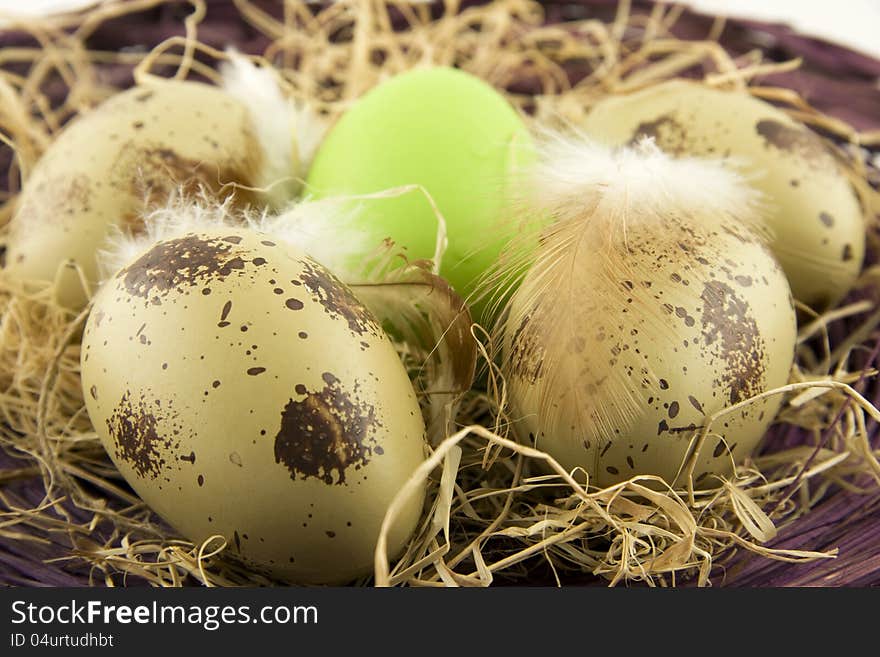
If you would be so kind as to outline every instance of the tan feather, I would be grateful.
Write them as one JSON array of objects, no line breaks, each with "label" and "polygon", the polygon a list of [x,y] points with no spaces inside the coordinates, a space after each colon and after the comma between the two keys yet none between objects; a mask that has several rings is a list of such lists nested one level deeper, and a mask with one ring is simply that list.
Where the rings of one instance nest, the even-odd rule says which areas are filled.
[{"label": "tan feather", "polygon": [[[368,275],[364,281],[350,284],[357,297],[378,317],[390,335],[408,348],[417,361],[419,370],[416,380],[421,383],[428,419],[428,439],[435,445],[455,431],[454,422],[461,396],[472,386],[476,368],[477,344],[471,332],[472,319],[468,308],[446,281],[431,271],[433,265],[428,261],[417,261],[400,266],[388,259],[385,264]],[[390,254],[394,246],[388,245]]]},{"label": "tan feather", "polygon": [[[522,380],[540,390],[540,425],[548,431],[563,430],[601,443],[630,426],[646,402],[641,391],[658,383],[652,371],[630,371],[618,365],[617,351],[629,347],[622,335],[647,324],[653,334],[671,344],[678,338],[661,301],[650,287],[659,267],[656,259],[684,249],[683,238],[694,244],[704,243],[719,231],[740,231],[744,240],[763,241],[758,197],[742,180],[716,162],[691,159],[672,160],[647,139],[630,149],[610,150],[576,134],[544,133],[537,163],[523,175],[522,193],[512,204],[524,225],[534,226],[536,216],[545,224],[537,241],[531,230],[522,230],[486,281],[502,304],[494,342],[502,346],[501,364],[507,377]],[[699,300],[701,286],[694,285],[687,293]],[[515,294],[497,292],[505,286],[520,286]]]}]

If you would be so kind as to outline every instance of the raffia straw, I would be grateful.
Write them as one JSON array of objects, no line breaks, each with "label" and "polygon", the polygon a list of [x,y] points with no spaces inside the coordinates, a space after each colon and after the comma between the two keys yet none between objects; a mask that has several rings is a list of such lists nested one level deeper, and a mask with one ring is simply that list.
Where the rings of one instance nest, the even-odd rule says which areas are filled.
[{"label": "raffia straw", "polygon": [[[510,440],[506,384],[488,354],[495,353],[487,331],[475,324],[472,337],[482,358],[481,384],[464,397],[456,420],[460,429],[442,441],[401,492],[426,484],[429,493],[421,524],[401,555],[385,555],[383,532],[376,554],[376,576],[360,584],[427,586],[488,586],[498,579],[527,583],[543,568],[553,582],[592,581],[670,586],[689,580],[701,585],[712,584],[714,570],[742,550],[791,564],[833,558],[836,551],[773,549],[763,544],[837,488],[865,493],[876,488],[878,448],[869,441],[869,421],[879,420],[876,407],[857,388],[875,370],[852,368],[853,355],[866,349],[880,322],[873,297],[812,318],[801,330],[797,363],[789,386],[765,394],[783,394],[787,401],[778,422],[797,428],[805,438],[799,445],[750,458],[727,479],[671,486],[652,477],[638,477],[602,491],[591,488],[583,472],[566,472],[547,454]],[[290,96],[310,101],[333,121],[362,94],[390,75],[426,64],[456,65],[492,83],[534,124],[577,123],[603,95],[645,87],[687,71],[701,70],[704,83],[734,89],[771,101],[848,149],[840,151],[870,218],[880,209],[880,199],[865,181],[878,174],[861,149],[880,144],[877,131],[863,133],[817,111],[793,91],[754,83],[756,79],[797,68],[798,61],[765,62],[757,50],[735,59],[717,43],[725,22],[715,20],[703,40],[680,41],[669,33],[683,10],[660,4],[650,15],[635,15],[630,2],[620,1],[612,24],[589,19],[545,27],[542,5],[525,0],[505,0],[461,9],[458,2],[448,0],[436,21],[424,5],[345,0],[320,8],[298,0],[286,0],[275,17],[248,0],[234,0],[241,18],[269,41],[264,52],[249,54],[277,67]],[[105,455],[84,411],[79,375],[78,319],[52,303],[51,288],[28,292],[0,282],[0,446],[18,461],[0,474],[0,537],[46,547],[67,546],[44,567],[79,567],[87,584],[114,585],[136,580],[156,586],[228,586],[277,584],[236,561],[221,536],[196,545],[175,535],[132,494]],[[10,218],[21,182],[67,120],[89,109],[115,91],[98,74],[107,64],[132,66],[138,80],[172,69],[174,77],[197,75],[215,81],[214,65],[227,55],[198,40],[198,28],[211,8],[202,0],[177,3],[192,8],[179,36],[168,38],[148,53],[89,50],[83,41],[111,20],[167,4],[166,0],[105,3],[87,13],[19,24],[40,47],[0,50],[0,141],[14,153],[8,194],[1,200],[0,222]],[[590,70],[572,85],[565,71],[569,62],[588,62]],[[401,344],[399,351],[414,373],[425,354]],[[717,421],[733,407],[713,416],[693,442],[695,451]],[[13,487],[40,480],[38,496],[21,497]],[[510,91],[505,87],[527,77],[539,92]],[[877,269],[867,271],[862,280],[876,290],[880,276]],[[49,98],[50,83],[63,84],[66,95]],[[10,65],[28,67],[26,75],[11,72]],[[846,323],[849,332],[832,340]],[[397,501],[385,521],[393,521]]]}]

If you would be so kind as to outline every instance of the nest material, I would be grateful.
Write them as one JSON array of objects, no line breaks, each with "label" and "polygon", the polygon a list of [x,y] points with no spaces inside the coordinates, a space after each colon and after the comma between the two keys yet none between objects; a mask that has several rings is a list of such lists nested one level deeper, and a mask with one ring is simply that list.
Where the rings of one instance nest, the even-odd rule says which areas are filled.
[{"label": "nest material", "polygon": [[[804,323],[790,386],[767,394],[786,395],[786,405],[758,455],[738,467],[736,476],[707,489],[664,487],[664,482],[642,477],[604,490],[589,489],[545,454],[511,440],[504,383],[490,355],[495,351],[486,330],[471,328],[485,373],[460,402],[455,431],[440,443],[409,483],[428,480],[429,494],[422,525],[403,555],[389,561],[380,538],[374,576],[363,583],[425,585],[645,583],[654,585],[875,584],[880,581],[880,564],[869,548],[880,526],[880,465],[877,461],[880,393],[874,375],[880,349],[877,250],[878,174],[870,159],[880,143],[880,126],[856,125],[824,113],[791,89],[769,83],[810,69],[797,60],[769,61],[759,49],[722,47],[725,34],[744,35],[719,19],[693,19],[681,7],[624,2],[538,3],[516,0],[482,3],[409,4],[350,0],[322,6],[297,1],[212,3],[147,0],[107,3],[84,14],[18,25],[0,51],[0,130],[7,173],[0,219],[10,218],[21,181],[66,121],[144,75],[216,80],[222,47],[229,41],[277,68],[291,97],[311,104],[332,121],[379,80],[421,64],[453,64],[481,77],[502,91],[537,126],[579,121],[594,102],[609,93],[640,88],[680,74],[771,100],[824,135],[838,149],[859,189],[868,220],[869,263],[858,288],[841,307]],[[84,319],[53,305],[51,289],[26,292],[6,286],[0,293],[0,410],[3,414],[0,463],[0,579],[9,584],[265,585],[274,583],[238,564],[220,536],[196,546],[180,538],[137,499],[111,465],[85,413],[79,379],[78,335]],[[401,354],[416,373],[426,353],[402,343]],[[148,35],[148,43],[95,45],[131,32]]]}]

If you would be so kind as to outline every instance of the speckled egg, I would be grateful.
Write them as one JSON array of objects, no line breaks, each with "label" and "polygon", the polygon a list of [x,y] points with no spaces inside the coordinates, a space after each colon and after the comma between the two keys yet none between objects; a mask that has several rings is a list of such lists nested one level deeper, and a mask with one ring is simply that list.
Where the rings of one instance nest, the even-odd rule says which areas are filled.
[{"label": "speckled egg", "polygon": [[80,265],[88,283],[93,285],[98,277],[96,255],[114,226],[135,234],[142,229],[144,207],[163,202],[170,192],[182,186],[185,191],[195,191],[198,184],[223,197],[234,193],[237,202],[251,202],[250,194],[230,184],[256,185],[263,155],[247,108],[218,88],[202,83],[168,80],[121,92],[72,122],[59,134],[28,176],[9,227],[5,272],[16,280],[57,281],[56,299],[67,308],[82,308],[87,298],[79,274],[69,263]]},{"label": "speckled egg", "polygon": [[[747,230],[737,225],[699,225],[677,215],[667,216],[651,230],[632,231],[606,258],[624,260],[640,277],[606,281],[605,258],[581,257],[573,263],[565,317],[547,314],[542,305],[524,306],[543,282],[531,272],[511,301],[512,316],[522,319],[504,334],[505,370],[516,428],[523,439],[554,456],[566,469],[583,468],[591,477],[591,483],[604,487],[638,475],[657,475],[673,483],[691,440],[708,415],[788,382],[796,340],[796,321],[787,280],[767,248]],[[780,406],[779,396],[749,405],[713,425],[709,441],[701,451],[694,477],[727,473],[756,447]],[[545,337],[551,324],[570,326],[566,342],[547,344]],[[613,293],[596,293],[603,286]]]},{"label": "speckled egg", "polygon": [[653,137],[660,147],[671,154],[715,157],[746,173],[752,185],[763,193],[767,204],[767,222],[774,235],[771,247],[787,275],[795,298],[821,312],[840,300],[854,284],[862,265],[865,248],[865,226],[859,200],[839,161],[818,135],[773,106],[746,93],[716,90],[694,82],[674,80],[631,94],[602,100],[589,114],[583,127],[592,137],[613,145],[631,143],[643,136]]},{"label": "speckled egg", "polygon": [[[395,350],[376,320],[327,269],[292,247],[263,234],[241,228],[193,232],[160,241],[134,259],[100,289],[87,322],[82,345],[82,379],[89,415],[104,445],[120,472],[147,504],[190,540],[201,541],[218,533],[253,568],[296,583],[339,583],[371,572],[378,531],[389,503],[424,457],[424,424],[411,383]],[[409,538],[420,516],[424,496],[411,499],[389,537],[389,550],[398,551]]]}]

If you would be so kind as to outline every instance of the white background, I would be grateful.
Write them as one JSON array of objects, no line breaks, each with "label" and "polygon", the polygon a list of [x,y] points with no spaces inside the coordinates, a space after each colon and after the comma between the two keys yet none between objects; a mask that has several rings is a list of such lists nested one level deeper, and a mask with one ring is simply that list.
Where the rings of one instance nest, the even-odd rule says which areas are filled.
[{"label": "white background", "polygon": [[[850,47],[880,58],[880,0],[687,0],[686,3],[698,10],[714,14],[748,17],[768,21],[787,23],[800,33],[818,36]],[[0,0],[0,12],[26,13],[31,14],[91,4],[95,4],[95,0]]]}]

